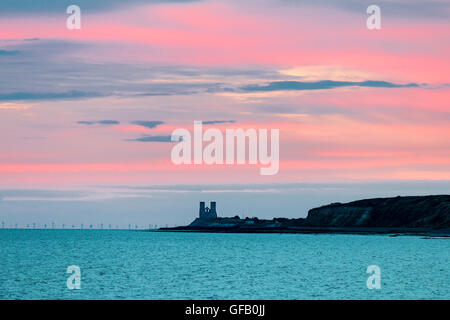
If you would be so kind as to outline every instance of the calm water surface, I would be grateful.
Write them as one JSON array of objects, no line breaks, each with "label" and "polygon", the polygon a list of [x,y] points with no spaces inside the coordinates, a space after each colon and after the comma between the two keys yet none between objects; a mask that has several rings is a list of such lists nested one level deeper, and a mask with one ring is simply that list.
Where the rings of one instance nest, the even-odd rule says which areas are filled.
[{"label": "calm water surface", "polygon": [[[404,236],[400,237],[351,235],[247,234],[156,233],[152,232],[92,230],[0,230],[0,299],[7,299],[450,299],[450,239]],[[370,265],[378,265],[381,269],[382,289],[369,291],[366,286],[366,268]],[[66,282],[69,275],[65,271],[70,264],[81,267],[81,290],[67,290]]]}]

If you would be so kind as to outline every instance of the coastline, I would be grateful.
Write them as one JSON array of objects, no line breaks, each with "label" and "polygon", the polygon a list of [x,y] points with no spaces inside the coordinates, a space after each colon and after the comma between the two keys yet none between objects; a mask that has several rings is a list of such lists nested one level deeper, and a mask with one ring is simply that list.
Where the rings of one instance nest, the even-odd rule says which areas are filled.
[{"label": "coastline", "polygon": [[240,233],[253,234],[257,233],[262,234],[346,234],[369,235],[386,235],[393,236],[408,235],[450,238],[450,228],[441,229],[425,228],[399,228],[377,227],[320,227],[276,228],[252,228],[208,227],[203,227],[195,228],[187,226],[185,227],[161,228],[154,232],[177,232],[200,233]]},{"label": "coastline", "polygon": [[204,202],[200,203],[200,216],[187,226],[157,229],[162,232],[194,232],[217,233],[292,233],[315,234],[323,233],[334,234],[370,234],[413,235],[450,237],[450,195],[430,195],[426,196],[414,196],[366,199],[345,203],[334,203],[308,210],[307,218],[274,218],[270,220],[260,219],[256,217],[242,219],[238,216],[230,217],[217,217],[216,202],[211,202],[211,208],[206,207]]}]

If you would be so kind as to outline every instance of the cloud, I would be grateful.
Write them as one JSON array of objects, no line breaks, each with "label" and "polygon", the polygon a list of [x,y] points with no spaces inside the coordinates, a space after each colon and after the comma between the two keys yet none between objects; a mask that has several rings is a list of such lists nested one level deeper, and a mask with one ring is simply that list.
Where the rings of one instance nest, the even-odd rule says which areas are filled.
[{"label": "cloud", "polygon": [[[191,92],[183,91],[175,91],[171,92],[154,92],[142,93],[136,94],[136,96],[143,97],[162,96],[184,95],[193,95],[199,93],[198,91],[189,91]],[[210,90],[209,88],[208,90]]]},{"label": "cloud", "polygon": [[[21,39],[8,42],[8,52],[21,52],[15,55],[9,54],[0,55],[0,70],[4,76],[0,78],[0,101],[35,100],[78,99],[82,98],[115,96],[143,98],[157,96],[167,96],[205,94],[228,91],[224,86],[232,86],[234,91],[236,82],[245,81],[249,78],[268,81],[289,80],[286,75],[282,75],[275,69],[264,69],[241,67],[236,68],[142,64],[136,64],[124,62],[118,63],[109,62],[95,63],[88,62],[82,59],[70,59],[69,63],[67,58],[88,52],[94,52],[98,54],[97,50],[110,50],[109,46],[78,40],[56,40],[42,39],[38,41],[26,41]],[[61,88],[61,83],[66,88],[70,88],[71,92],[48,92],[50,88]]]},{"label": "cloud", "polygon": [[0,110],[25,110],[29,109],[34,106],[34,104],[26,103],[20,103],[2,102],[4,103],[0,103]]},{"label": "cloud", "polygon": [[235,120],[213,120],[211,121],[203,121],[202,123],[206,125],[221,124],[230,123],[234,123],[237,121]]},{"label": "cloud", "polygon": [[[366,87],[400,88],[407,87],[419,87],[416,83],[398,84],[385,81],[342,81],[328,80],[325,74],[317,81],[296,81],[301,79],[281,73],[277,69],[271,68],[264,69],[187,66],[179,66],[143,64],[135,65],[131,63],[88,63],[81,60],[76,60],[64,64],[60,58],[90,48],[92,44],[78,41],[39,40],[26,43],[22,42],[14,46],[9,45],[8,50],[15,50],[21,53],[16,56],[4,56],[0,61],[0,69],[8,76],[0,79],[0,101],[31,100],[79,99],[83,98],[117,96],[124,97],[169,96],[237,92],[260,92],[288,90],[316,90],[355,86]],[[47,89],[62,83],[73,91],[62,93],[46,93]],[[28,93],[29,88],[33,88],[36,93]],[[9,81],[10,77],[17,80],[13,82]],[[96,92],[91,92],[94,87]]]},{"label": "cloud", "polygon": [[70,195],[75,196],[85,196],[90,193],[87,191],[75,190],[71,191],[61,190],[50,190],[28,189],[0,189],[1,194],[4,198],[8,197],[43,197],[41,198],[65,197]]},{"label": "cloud", "polygon": [[19,137],[19,139],[28,140],[43,140],[48,138],[44,136],[25,136],[23,137]]},{"label": "cloud", "polygon": [[96,121],[80,121],[76,122],[79,124],[88,125],[98,125],[96,124],[103,125],[116,125],[120,124],[120,122],[115,120],[100,120]]},{"label": "cloud", "polygon": [[241,87],[241,89],[247,92],[262,92],[273,91],[296,90],[320,90],[354,86],[363,87],[388,88],[396,88],[419,87],[419,85],[414,83],[404,84],[397,84],[389,82],[383,81],[342,81],[324,80],[319,81],[310,82],[290,81],[281,81],[271,82],[267,84],[263,85],[249,85]]},{"label": "cloud", "polygon": [[360,13],[364,14],[368,6],[374,4],[380,6],[383,15],[387,15],[392,17],[423,18],[431,18],[448,19],[448,15],[450,14],[450,4],[448,1],[436,0],[378,0],[375,4],[373,0],[294,0],[283,0],[284,4],[295,5],[333,7],[352,12]]},{"label": "cloud", "polygon": [[160,125],[164,124],[164,122],[162,121],[149,121],[135,120],[137,121],[133,121],[130,123],[140,126],[145,127],[151,129],[155,128]]},{"label": "cloud", "polygon": [[16,50],[0,50],[0,56],[11,56],[16,55],[20,53],[20,51]]},{"label": "cloud", "polygon": [[104,95],[94,92],[70,91],[67,92],[22,92],[4,93],[0,93],[0,101],[11,101],[34,100],[62,100],[81,99],[85,98],[100,97]]},{"label": "cloud", "polygon": [[[81,10],[87,12],[106,12],[135,6],[153,4],[198,2],[200,0],[131,0],[127,1],[119,0],[79,0],[75,1],[71,0],[47,0],[43,1],[31,0],[2,0],[0,3],[0,15],[16,15],[32,13],[58,13],[65,14],[68,6],[74,4],[80,6]],[[447,19],[450,8],[448,1],[440,0],[378,0],[376,4],[382,8],[382,14],[397,17],[419,17]],[[369,5],[373,4],[373,0],[280,0],[273,3],[277,6],[281,4],[302,6],[327,7],[337,8],[342,10],[364,14],[366,9]]]},{"label": "cloud", "polygon": [[127,7],[141,5],[165,3],[175,3],[192,2],[196,0],[131,0],[127,1],[119,0],[79,0],[75,1],[71,0],[48,0],[44,1],[28,0],[2,0],[0,3],[0,14],[17,14],[38,13],[48,12],[51,13],[60,13],[65,14],[67,6],[75,4],[79,6],[83,13],[83,10],[90,10],[88,12],[109,11],[123,7]]},{"label": "cloud", "polygon": [[[175,142],[177,141],[172,141],[172,136],[170,135],[144,135],[140,137],[135,139],[128,139],[124,141],[150,142]],[[180,141],[181,139],[177,140]]]}]

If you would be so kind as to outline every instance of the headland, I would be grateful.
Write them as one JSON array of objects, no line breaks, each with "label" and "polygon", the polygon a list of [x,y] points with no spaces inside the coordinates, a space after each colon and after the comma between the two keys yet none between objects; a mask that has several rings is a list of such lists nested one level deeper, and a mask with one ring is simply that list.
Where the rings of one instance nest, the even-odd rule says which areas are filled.
[{"label": "headland", "polygon": [[227,233],[327,233],[362,234],[389,234],[393,235],[408,234],[450,237],[450,195],[430,195],[428,196],[413,196],[365,199],[346,203],[334,203],[309,210],[306,218],[274,218],[270,220],[255,217],[242,219],[238,216],[230,217],[217,217],[216,202],[211,202],[210,207],[206,207],[204,202],[200,203],[199,216],[190,225],[171,228],[162,228],[157,231],[174,232],[204,232]]}]

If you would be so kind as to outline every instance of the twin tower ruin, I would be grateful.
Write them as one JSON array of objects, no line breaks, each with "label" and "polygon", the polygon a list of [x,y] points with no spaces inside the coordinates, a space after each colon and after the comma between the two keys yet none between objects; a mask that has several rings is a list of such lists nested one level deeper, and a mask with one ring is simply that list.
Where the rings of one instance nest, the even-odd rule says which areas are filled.
[{"label": "twin tower ruin", "polygon": [[199,220],[200,219],[206,220],[217,219],[216,204],[216,202],[210,202],[210,206],[209,208],[205,206],[205,202],[200,202],[199,216]]}]

